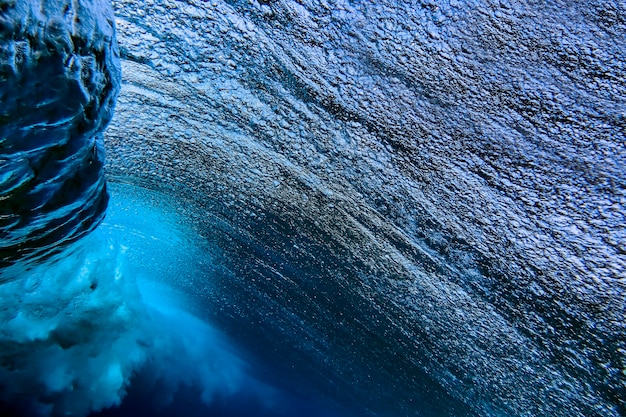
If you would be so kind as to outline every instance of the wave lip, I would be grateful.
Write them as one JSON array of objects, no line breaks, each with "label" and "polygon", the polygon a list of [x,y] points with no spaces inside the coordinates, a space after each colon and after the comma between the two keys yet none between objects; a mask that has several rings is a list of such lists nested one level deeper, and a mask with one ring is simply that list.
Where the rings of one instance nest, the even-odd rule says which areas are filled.
[{"label": "wave lip", "polygon": [[3,3],[0,20],[0,267],[8,266],[19,259],[36,259],[46,256],[64,244],[74,241],[94,229],[104,216],[108,198],[103,174],[104,152],[100,135],[112,117],[121,75],[112,8],[108,1],[74,2],[66,0],[42,2],[31,0],[18,0]]}]

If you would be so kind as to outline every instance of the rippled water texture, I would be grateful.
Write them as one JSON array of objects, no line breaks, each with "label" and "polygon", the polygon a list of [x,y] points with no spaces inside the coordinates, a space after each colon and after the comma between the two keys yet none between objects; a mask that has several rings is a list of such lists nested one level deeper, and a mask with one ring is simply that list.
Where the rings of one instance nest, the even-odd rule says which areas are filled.
[{"label": "rippled water texture", "polygon": [[[118,299],[139,299],[136,317],[149,317],[131,329],[143,332],[134,365],[138,370],[119,414],[159,397],[146,381],[152,373],[176,385],[189,364],[184,358],[220,358],[215,373],[191,372],[195,381],[172,398],[174,407],[240,416],[250,413],[329,416],[626,416],[626,139],[624,131],[626,100],[626,6],[620,1],[581,2],[434,1],[397,2],[289,1],[114,0],[113,5],[123,75],[115,115],[104,135],[107,178],[120,185],[120,195],[153,202],[149,189],[174,202],[167,209],[189,231],[192,243],[161,237],[169,221],[127,217],[128,256],[153,234],[162,245],[128,275],[139,281],[145,267],[153,272],[147,281],[160,283],[126,295],[118,291]],[[27,184],[32,176],[19,159],[3,157],[1,185]],[[160,352],[180,352],[171,375],[149,365]],[[98,353],[106,364],[134,351],[109,343]],[[210,356],[202,355],[175,332],[199,335]],[[151,311],[150,296],[160,306],[181,307],[171,315]],[[237,376],[224,397],[224,374]],[[0,202],[2,222],[12,210]],[[3,363],[11,363],[11,353],[3,347]],[[160,338],[161,326],[174,329]],[[102,230],[117,223],[107,218]],[[146,227],[153,232],[128,233]]]}]

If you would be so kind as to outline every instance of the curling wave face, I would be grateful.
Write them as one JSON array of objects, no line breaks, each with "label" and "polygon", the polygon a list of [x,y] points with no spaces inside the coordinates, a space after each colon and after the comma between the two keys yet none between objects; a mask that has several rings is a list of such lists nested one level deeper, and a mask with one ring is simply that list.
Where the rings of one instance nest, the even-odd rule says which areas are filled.
[{"label": "curling wave face", "polygon": [[159,1],[142,8],[134,0],[115,0],[124,78],[117,117],[105,134],[110,174],[164,190],[199,207],[198,221],[208,241],[223,249],[217,261],[233,275],[223,280],[221,321],[244,343],[273,338],[278,352],[262,352],[311,375],[324,375],[326,391],[342,392],[375,415],[404,416],[416,411],[434,415],[498,415],[615,416],[625,414],[626,362],[625,319],[626,231],[625,226],[626,154],[623,124],[626,89],[624,70],[625,5],[613,1],[524,3],[496,0],[395,2],[301,1]]}]

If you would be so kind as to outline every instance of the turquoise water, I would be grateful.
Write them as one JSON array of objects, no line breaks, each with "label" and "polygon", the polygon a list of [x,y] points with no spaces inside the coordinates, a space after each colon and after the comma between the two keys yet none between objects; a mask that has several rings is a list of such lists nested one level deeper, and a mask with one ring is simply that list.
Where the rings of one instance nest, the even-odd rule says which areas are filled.
[{"label": "turquoise water", "polygon": [[0,408],[4,415],[85,415],[96,409],[94,416],[147,415],[156,416],[194,415],[239,416],[339,416],[314,391],[307,397],[289,390],[289,376],[277,373],[247,353],[245,346],[237,346],[219,329],[212,325],[203,313],[210,310],[202,304],[212,290],[214,268],[208,247],[185,219],[179,215],[181,207],[163,195],[130,185],[112,184],[110,206],[105,221],[89,236],[67,248],[53,258],[35,267],[14,266],[5,273],[12,274],[12,280],[0,287],[2,300],[6,300],[2,314],[3,362],[12,362],[12,366],[0,368],[4,400]]}]

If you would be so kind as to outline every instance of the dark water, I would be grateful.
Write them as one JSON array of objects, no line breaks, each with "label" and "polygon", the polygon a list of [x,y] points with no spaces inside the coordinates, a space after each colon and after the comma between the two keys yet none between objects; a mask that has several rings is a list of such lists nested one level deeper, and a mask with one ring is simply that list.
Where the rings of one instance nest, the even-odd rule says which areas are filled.
[{"label": "dark water", "polygon": [[110,408],[96,413],[91,413],[92,417],[121,417],[143,415],[148,415],[156,417],[177,417],[182,415],[192,417],[208,416],[225,417],[270,417],[291,416],[314,417],[340,417],[350,415],[345,410],[342,412],[329,404],[324,404],[323,399],[312,397],[304,397],[285,389],[273,394],[271,400],[260,398],[253,393],[242,392],[222,397],[213,398],[209,403],[202,400],[202,391],[193,387],[181,387],[169,399],[168,404],[163,404],[158,388],[153,386],[153,382],[144,380],[141,374],[133,378],[127,395],[119,407]]}]

